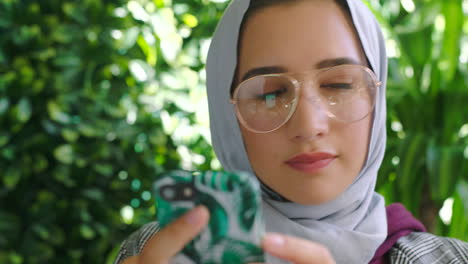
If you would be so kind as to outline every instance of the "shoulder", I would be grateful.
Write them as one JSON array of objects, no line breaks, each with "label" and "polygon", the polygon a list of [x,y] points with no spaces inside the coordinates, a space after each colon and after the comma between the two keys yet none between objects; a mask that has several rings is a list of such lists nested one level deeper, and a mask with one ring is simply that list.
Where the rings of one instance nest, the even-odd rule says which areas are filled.
[{"label": "shoulder", "polygon": [[133,233],[123,242],[116,258],[113,264],[119,264],[123,262],[126,258],[137,255],[142,251],[146,243],[160,228],[158,222],[150,222],[139,229]]},{"label": "shoulder", "polygon": [[433,263],[446,264],[444,263],[459,264],[468,263],[468,243],[453,238],[441,237],[429,233],[419,232],[413,232],[407,236],[400,238],[389,252],[390,263],[395,264],[414,264]]}]

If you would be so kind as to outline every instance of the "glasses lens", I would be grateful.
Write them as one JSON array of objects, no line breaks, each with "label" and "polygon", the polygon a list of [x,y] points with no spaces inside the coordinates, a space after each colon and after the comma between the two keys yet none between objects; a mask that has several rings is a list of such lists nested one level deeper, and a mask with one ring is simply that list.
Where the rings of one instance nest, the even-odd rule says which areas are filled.
[{"label": "glasses lens", "polygon": [[236,97],[238,110],[241,118],[245,125],[251,129],[258,132],[266,132],[274,130],[283,124],[288,118],[292,109],[296,95],[295,87],[291,80],[284,76],[268,75],[255,77],[244,82],[239,87]]},{"label": "glasses lens", "polygon": [[[375,77],[369,69],[358,65],[342,65],[319,71],[314,77],[313,85],[303,85],[300,89],[314,89],[310,91],[303,91],[318,97],[317,103],[320,103],[320,108],[330,117],[343,122],[354,122],[365,118],[372,110],[374,106],[377,87]],[[298,91],[293,80],[285,75],[264,75],[255,77],[241,83],[236,92],[236,104],[240,119],[246,127],[257,132],[269,132],[278,128],[288,121],[298,102],[297,95]]]},{"label": "glasses lens", "polygon": [[326,107],[329,114],[336,119],[345,122],[354,122],[362,119],[370,113],[374,105],[375,99],[376,82],[372,74],[363,67],[355,65],[342,65],[320,72],[317,76],[317,85],[318,93],[322,102],[327,102],[324,106]]}]

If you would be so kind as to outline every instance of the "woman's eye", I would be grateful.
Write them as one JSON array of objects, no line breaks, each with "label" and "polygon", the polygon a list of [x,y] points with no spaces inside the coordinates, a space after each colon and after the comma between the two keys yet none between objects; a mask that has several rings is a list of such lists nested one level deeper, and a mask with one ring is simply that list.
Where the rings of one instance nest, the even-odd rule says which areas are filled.
[{"label": "woman's eye", "polygon": [[274,91],[260,94],[256,95],[256,99],[265,101],[267,100],[271,100],[287,92],[287,89],[285,88],[281,88],[283,89],[278,89]]},{"label": "woman's eye", "polygon": [[323,88],[340,89],[351,89],[353,87],[352,83],[324,83],[326,84],[322,84],[319,86]]}]

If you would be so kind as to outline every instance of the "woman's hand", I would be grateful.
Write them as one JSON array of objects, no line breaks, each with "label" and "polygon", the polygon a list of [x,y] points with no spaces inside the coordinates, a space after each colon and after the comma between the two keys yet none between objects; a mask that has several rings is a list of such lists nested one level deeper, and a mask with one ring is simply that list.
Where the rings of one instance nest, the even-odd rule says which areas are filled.
[{"label": "woman's hand", "polygon": [[207,224],[209,219],[209,213],[205,206],[198,206],[190,211],[161,230],[148,241],[140,255],[134,256],[126,259],[122,264],[140,264],[169,263],[170,259],[183,249],[185,245],[198,235]]},{"label": "woman's hand", "polygon": [[273,233],[268,233],[263,241],[262,246],[264,250],[272,255],[284,260],[286,260],[296,264],[334,264],[335,262],[327,248],[319,244],[299,238]]},{"label": "woman's hand", "polygon": [[[209,213],[205,206],[198,206],[190,211],[161,230],[147,242],[141,254],[126,259],[122,264],[140,264],[169,263],[172,257],[181,251],[187,243],[197,236],[208,223],[209,217]],[[302,239],[278,234],[270,233],[265,236],[262,246],[265,251],[279,258],[298,264],[313,264],[317,263],[324,264],[331,264],[335,263],[327,249],[321,245]]]}]

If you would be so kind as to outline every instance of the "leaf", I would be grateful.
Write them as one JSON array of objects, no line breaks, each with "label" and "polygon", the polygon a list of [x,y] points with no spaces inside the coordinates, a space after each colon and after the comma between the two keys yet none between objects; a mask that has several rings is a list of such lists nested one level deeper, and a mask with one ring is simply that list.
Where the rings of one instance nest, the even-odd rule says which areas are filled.
[{"label": "leaf", "polygon": [[28,121],[30,118],[32,114],[32,109],[30,101],[26,98],[21,98],[16,108],[16,114],[17,120],[23,123]]},{"label": "leaf", "polygon": [[82,210],[84,209],[80,210],[80,217],[82,221],[87,222],[91,221],[92,219],[91,215],[90,215],[88,210]]},{"label": "leaf", "polygon": [[194,15],[186,13],[182,17],[183,22],[188,26],[191,28],[193,28],[197,26],[198,24],[198,20]]},{"label": "leaf", "polygon": [[69,167],[65,167],[61,166],[53,172],[53,175],[54,179],[61,183],[67,188],[71,188],[76,186],[77,185],[76,181],[72,178],[68,170],[66,169]]},{"label": "leaf", "polygon": [[4,172],[3,178],[3,182],[6,188],[8,189],[12,189],[17,185],[21,178],[21,174],[19,169],[11,169],[11,168]]},{"label": "leaf", "polygon": [[464,16],[462,8],[462,0],[446,0],[442,2],[443,4],[443,12],[445,19],[445,28],[443,40],[442,53],[440,57],[439,65],[443,72],[442,77],[447,81],[451,81],[453,78],[458,65],[459,60],[460,48],[460,44],[464,20]]},{"label": "leaf", "polygon": [[42,225],[38,224],[37,224],[32,227],[32,228],[35,233],[43,240],[48,240],[50,237],[50,233],[46,227]]},{"label": "leaf", "polygon": [[95,201],[102,201],[104,198],[104,193],[100,190],[96,188],[90,188],[83,191],[83,195],[88,198]]},{"label": "leaf", "polygon": [[461,199],[461,201],[465,201],[464,206],[463,204],[464,212],[464,213],[468,221],[468,203],[466,203],[467,200],[468,202],[468,181],[462,179],[458,182],[456,190],[457,190],[457,193]]},{"label": "leaf", "polygon": [[1,152],[3,157],[10,161],[14,159],[15,155],[14,149],[11,147],[5,147],[1,149],[0,150]]},{"label": "leaf", "polygon": [[157,8],[163,8],[165,5],[165,0],[152,0],[154,1]]},{"label": "leaf", "polygon": [[10,136],[6,133],[4,132],[0,132],[0,147],[2,147],[7,144],[10,138]]},{"label": "leaf", "polygon": [[22,264],[24,260],[23,256],[20,255],[16,252],[11,252],[9,255],[9,263],[16,264]]},{"label": "leaf", "polygon": [[54,150],[54,155],[57,160],[65,164],[72,164],[72,163],[74,159],[74,155],[72,146],[68,144],[65,144],[58,147]]},{"label": "leaf", "polygon": [[64,13],[73,18],[78,22],[83,24],[86,23],[87,19],[84,12],[83,7],[83,5],[76,5],[75,3],[67,2],[62,5],[62,8],[64,12]]},{"label": "leaf", "polygon": [[146,22],[149,20],[149,15],[143,7],[136,1],[129,1],[127,5],[128,10],[130,11],[134,19],[139,20]]},{"label": "leaf", "polygon": [[87,240],[93,239],[95,236],[95,232],[90,226],[86,224],[82,224],[80,227],[80,233],[83,238]]},{"label": "leaf", "polygon": [[137,27],[132,27],[123,32],[123,35],[120,41],[117,42],[117,48],[123,51],[125,51],[128,49],[129,49],[134,46],[140,33],[140,29]]},{"label": "leaf", "polygon": [[82,123],[81,122],[78,126],[78,131],[83,135],[87,137],[93,137],[97,136],[99,132],[98,133],[97,129],[92,126],[88,124]]},{"label": "leaf", "polygon": [[1,98],[0,101],[0,115],[4,114],[8,109],[9,105],[9,101],[8,98]]},{"label": "leaf", "polygon": [[146,32],[145,31],[144,36],[139,36],[137,42],[139,46],[145,54],[146,56],[146,62],[152,67],[156,66],[157,60],[157,50],[155,46],[153,34]]},{"label": "leaf", "polygon": [[151,16],[151,24],[155,33],[161,41],[160,46],[162,54],[167,62],[171,63],[175,60],[177,55],[180,51],[182,47],[183,42],[182,37],[178,34],[176,26],[178,21],[175,18],[173,10],[169,8],[162,8],[156,13]]},{"label": "leaf", "polygon": [[[454,202],[452,208],[452,215],[449,232],[449,237],[457,238],[463,241],[467,241],[468,237],[468,214],[466,203],[467,200],[462,199],[467,198],[462,196],[461,193],[456,193],[454,197]],[[465,185],[462,189],[468,187]],[[466,205],[464,207],[464,200]]]},{"label": "leaf", "polygon": [[401,150],[399,152],[400,164],[397,170],[397,185],[403,201],[413,213],[417,213],[416,211],[419,206],[420,199],[423,183],[419,174],[421,170],[420,167],[424,155],[423,155],[425,148],[424,134],[417,133],[417,134],[407,136],[401,146]]},{"label": "leaf", "polygon": [[427,26],[417,31],[411,32],[400,33],[399,36],[402,49],[410,60],[412,65],[416,69],[422,69],[422,66],[428,62],[431,57],[432,45],[426,45],[427,43],[431,43],[431,38],[433,30],[432,24]]},{"label": "leaf", "polygon": [[55,58],[53,61],[54,64],[59,67],[77,67],[81,65],[81,58],[72,53],[59,53]]},{"label": "leaf", "polygon": [[452,196],[458,180],[461,176],[457,168],[459,168],[463,161],[462,153],[458,149],[457,147],[435,145],[432,141],[427,148],[427,153],[426,153],[428,173],[431,191],[431,196],[434,201],[443,202],[448,197]]},{"label": "leaf", "polygon": [[[51,39],[59,43],[71,43],[76,35],[80,32],[76,30],[76,28],[66,24],[64,25],[60,25],[55,28],[54,29],[51,35]],[[43,51],[40,55],[41,60],[42,59],[47,59],[51,55],[55,55],[55,50],[50,48],[47,48],[49,49]]]},{"label": "leaf", "polygon": [[79,137],[79,133],[73,130],[69,129],[63,129],[62,131],[62,135],[67,141],[71,142],[75,142]]},{"label": "leaf", "polygon": [[129,67],[130,71],[137,81],[143,82],[148,81],[154,78],[155,72],[152,67],[145,62],[146,61],[138,60],[131,60],[129,64]]},{"label": "leaf", "polygon": [[52,120],[56,121],[60,123],[67,124],[71,122],[70,118],[68,114],[64,112],[58,103],[54,101],[49,101],[47,104],[47,109],[50,116]]},{"label": "leaf", "polygon": [[0,12],[0,29],[1,27],[5,28],[9,28],[11,26],[12,22],[10,15],[12,13],[2,10]]}]

